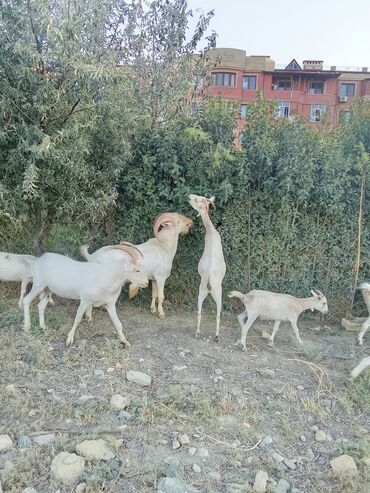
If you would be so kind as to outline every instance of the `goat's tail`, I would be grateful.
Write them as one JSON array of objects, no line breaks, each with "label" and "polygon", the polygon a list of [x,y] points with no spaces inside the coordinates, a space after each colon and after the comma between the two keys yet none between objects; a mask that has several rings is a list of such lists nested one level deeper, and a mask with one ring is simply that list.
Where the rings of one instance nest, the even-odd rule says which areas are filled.
[{"label": "goat's tail", "polygon": [[85,260],[89,261],[91,256],[88,251],[89,246],[87,245],[80,245],[79,250],[81,255]]},{"label": "goat's tail", "polygon": [[231,298],[237,298],[241,300],[242,301],[244,301],[245,294],[242,293],[238,291],[232,291],[228,293],[228,297]]},{"label": "goat's tail", "polygon": [[135,298],[139,291],[139,287],[133,284],[130,284],[129,289],[129,298],[130,300],[134,298]]},{"label": "goat's tail", "polygon": [[370,313],[370,283],[368,283],[364,282],[359,285],[359,289],[362,290],[362,294],[365,302],[369,311],[369,315]]}]

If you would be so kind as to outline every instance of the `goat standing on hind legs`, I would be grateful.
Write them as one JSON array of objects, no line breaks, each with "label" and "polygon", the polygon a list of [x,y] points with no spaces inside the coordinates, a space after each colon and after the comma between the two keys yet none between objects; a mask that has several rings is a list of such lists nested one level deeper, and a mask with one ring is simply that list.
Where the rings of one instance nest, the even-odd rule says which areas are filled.
[{"label": "goat standing on hind legs", "polygon": [[220,317],[222,306],[222,282],[226,272],[226,268],[220,235],[213,225],[209,217],[208,212],[210,203],[214,206],[214,196],[209,199],[192,194],[188,196],[190,205],[198,212],[201,217],[206,230],[204,251],[198,265],[198,272],[201,278],[198,299],[198,319],[197,324],[196,337],[200,336],[200,327],[203,302],[210,292],[216,304],[217,310],[215,341],[219,340]]}]

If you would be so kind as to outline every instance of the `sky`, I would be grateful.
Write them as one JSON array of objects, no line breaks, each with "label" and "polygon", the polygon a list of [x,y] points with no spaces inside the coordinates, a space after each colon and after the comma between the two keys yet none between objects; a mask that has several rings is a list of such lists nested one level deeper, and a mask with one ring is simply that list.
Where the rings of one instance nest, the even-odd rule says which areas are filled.
[{"label": "sky", "polygon": [[245,50],[248,55],[269,55],[278,64],[287,64],[295,57],[300,64],[304,59],[323,60],[325,65],[331,65],[357,67],[370,66],[370,0],[203,0],[188,0],[188,8],[206,11],[214,9],[215,13],[210,26],[218,34],[217,47],[237,48]]}]

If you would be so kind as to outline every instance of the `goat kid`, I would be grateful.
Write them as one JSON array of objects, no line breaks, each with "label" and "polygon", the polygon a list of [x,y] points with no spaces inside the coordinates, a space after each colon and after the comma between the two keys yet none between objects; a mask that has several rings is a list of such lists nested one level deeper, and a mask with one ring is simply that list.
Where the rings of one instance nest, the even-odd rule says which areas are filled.
[{"label": "goat kid", "polygon": [[297,320],[301,313],[308,309],[320,311],[322,313],[328,313],[328,307],[326,298],[322,292],[318,290],[315,292],[311,290],[312,297],[306,298],[298,298],[287,294],[283,294],[260,290],[253,290],[246,294],[243,294],[237,291],[230,292],[228,296],[238,298],[242,301],[246,310],[237,317],[242,330],[240,342],[243,350],[246,350],[246,338],[248,331],[257,318],[264,320],[271,320],[275,321],[270,339],[272,345],[276,334],[282,321],[289,321],[294,331],[298,343],[302,344],[297,324]]},{"label": "goat kid", "polygon": [[190,204],[198,213],[201,218],[206,231],[205,236],[205,244],[203,253],[198,265],[198,272],[201,278],[198,297],[198,313],[196,337],[200,337],[200,328],[202,313],[202,306],[205,299],[210,293],[216,304],[216,326],[215,341],[219,340],[220,317],[222,306],[222,284],[226,271],[226,266],[223,253],[221,237],[210,220],[208,212],[210,203],[214,206],[215,197],[208,198],[201,196],[190,194],[188,198]]},{"label": "goat kid", "polygon": [[[147,287],[148,279],[146,273],[141,271],[137,261],[142,254],[133,246],[128,244],[111,246],[112,249],[121,249],[130,255],[135,269],[127,272],[125,264],[119,261],[112,261],[106,264],[81,262],[76,261],[65,256],[53,253],[46,253],[31,263],[31,270],[33,281],[33,286],[30,292],[23,300],[24,312],[24,329],[29,330],[31,325],[29,308],[32,301],[39,295],[50,291],[61,297],[80,301],[73,326],[67,337],[66,345],[70,346],[73,342],[75,332],[86,310],[94,306],[101,306],[105,307],[118,334],[119,340],[125,345],[129,347],[130,345],[123,333],[123,326],[116,313],[116,302],[126,281],[134,282],[141,287]],[[48,296],[43,296],[38,306],[40,328],[45,328],[44,314],[48,301]]]},{"label": "goat kid", "polygon": [[32,279],[30,269],[30,263],[37,259],[33,255],[11,254],[13,253],[0,252],[0,281],[10,281],[21,282],[21,292],[18,304],[21,309],[23,299],[27,289],[28,284],[32,282]]},{"label": "goat kid", "polygon": [[[177,213],[167,212],[159,215],[155,220],[153,226],[154,237],[141,244],[134,246],[144,255],[140,260],[141,268],[146,271],[148,277],[152,282],[152,299],[150,309],[154,315],[157,311],[156,303],[158,300],[158,313],[160,318],[165,318],[165,313],[163,307],[165,282],[171,273],[173,261],[177,250],[179,234],[187,234],[192,224],[192,219]],[[103,263],[109,262],[113,260],[125,259],[127,267],[131,261],[129,257],[124,252],[107,247],[103,247],[91,254],[88,253],[88,247],[84,245],[80,247],[80,251],[83,257],[89,262],[93,261]],[[133,282],[129,288],[129,295],[130,299],[135,297],[140,287]]]}]

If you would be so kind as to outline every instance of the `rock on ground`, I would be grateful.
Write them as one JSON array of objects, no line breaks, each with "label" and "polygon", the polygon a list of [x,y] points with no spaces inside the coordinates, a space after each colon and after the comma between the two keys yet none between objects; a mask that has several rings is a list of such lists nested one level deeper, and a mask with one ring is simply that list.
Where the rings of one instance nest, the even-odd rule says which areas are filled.
[{"label": "rock on ground", "polygon": [[107,461],[113,459],[115,456],[115,454],[111,448],[104,439],[99,439],[97,440],[86,440],[76,445],[76,452],[80,455],[84,457],[88,460],[102,460]]},{"label": "rock on ground", "polygon": [[272,488],[272,493],[287,493],[290,487],[290,485],[284,478],[280,479],[277,485]]},{"label": "rock on ground", "polygon": [[77,455],[66,452],[62,452],[55,456],[51,464],[51,471],[56,479],[60,481],[66,485],[70,485],[79,480],[83,473],[85,468],[85,459]]},{"label": "rock on ground", "polygon": [[355,462],[351,456],[345,454],[335,458],[330,461],[332,472],[334,476],[347,476],[356,475],[358,472]]},{"label": "rock on ground", "polygon": [[184,473],[184,469],[177,457],[172,456],[165,458],[165,476],[168,477],[173,478],[182,479]]},{"label": "rock on ground", "polygon": [[23,435],[18,438],[18,447],[21,448],[29,448],[33,446],[32,441],[28,436],[24,435]]},{"label": "rock on ground", "polygon": [[317,430],[315,434],[315,440],[319,442],[322,442],[326,440],[326,434],[325,432],[321,430]]},{"label": "rock on ground", "polygon": [[22,493],[37,493],[37,490],[35,488],[31,487],[28,487],[24,489],[23,488]]},{"label": "rock on ground", "polygon": [[86,485],[87,486],[85,482],[81,482],[83,483],[78,484],[75,489],[75,493],[84,493],[86,489]]},{"label": "rock on ground", "polygon": [[266,489],[268,476],[267,472],[259,470],[256,474],[254,483],[253,487],[253,491],[257,493],[265,493]]},{"label": "rock on ground", "polygon": [[14,445],[12,440],[9,435],[0,435],[0,452],[5,452],[11,449]]},{"label": "rock on ground", "polygon": [[120,394],[116,394],[111,397],[110,401],[110,405],[113,410],[120,411],[125,409],[129,406],[130,402],[130,398],[126,396],[124,396]]},{"label": "rock on ground", "polygon": [[190,485],[187,484],[183,481],[181,479],[175,478],[166,477],[161,479],[159,483],[159,487],[158,488],[157,493],[199,493],[199,490]]},{"label": "rock on ground", "polygon": [[139,371],[129,370],[126,375],[128,381],[135,383],[142,386],[149,386],[151,383],[151,377],[147,374]]},{"label": "rock on ground", "polygon": [[33,435],[31,438],[34,443],[38,445],[45,445],[50,443],[54,441],[56,436],[55,435],[54,433],[44,433],[46,434]]}]

